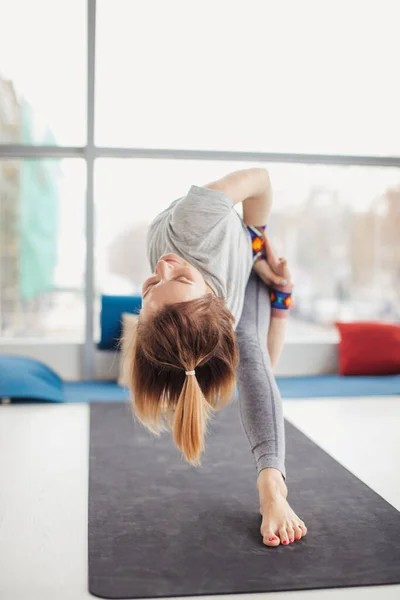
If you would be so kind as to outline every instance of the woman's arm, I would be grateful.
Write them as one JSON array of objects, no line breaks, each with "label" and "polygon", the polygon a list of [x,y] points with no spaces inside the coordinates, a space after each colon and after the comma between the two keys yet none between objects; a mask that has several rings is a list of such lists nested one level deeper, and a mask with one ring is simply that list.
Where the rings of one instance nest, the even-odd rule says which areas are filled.
[{"label": "woman's arm", "polygon": [[243,204],[243,221],[249,225],[257,225],[266,223],[271,209],[272,201],[272,194],[268,171],[264,168],[250,168],[232,172],[218,180],[214,181],[203,186],[204,187],[221,191],[231,198],[234,205],[240,202]]},{"label": "woman's arm", "polygon": [[[270,324],[267,339],[267,345],[271,360],[272,369],[274,369],[280,357],[283,348],[292,299],[291,295],[294,287],[291,281],[291,275],[287,265],[287,261],[283,258],[277,259],[267,236],[265,233],[263,252],[266,260],[260,260],[256,262],[253,268],[268,287],[271,301],[271,311]],[[285,280],[285,284],[280,283]]]},{"label": "woman's arm", "polygon": [[[255,226],[266,225],[272,208],[273,196],[270,178],[267,169],[261,168],[252,168],[232,172],[221,179],[203,186],[222,191],[233,199],[234,205],[242,200],[243,210],[243,221],[247,226]],[[284,343],[287,319],[275,318],[272,310],[267,343],[273,369],[278,362]],[[283,278],[276,276],[270,271],[271,282],[278,286]],[[267,267],[269,263],[262,265],[254,265],[257,267]]]},{"label": "woman's arm", "polygon": [[268,333],[267,338],[267,346],[271,362],[272,369],[274,370],[279,360],[284,344],[287,326],[288,318],[275,318],[271,316],[270,324]]},{"label": "woman's arm", "polygon": [[258,226],[267,224],[272,207],[273,199],[272,187],[268,171],[264,168],[265,174],[264,172],[263,184],[257,195],[246,199],[243,203],[243,222],[248,226]]}]

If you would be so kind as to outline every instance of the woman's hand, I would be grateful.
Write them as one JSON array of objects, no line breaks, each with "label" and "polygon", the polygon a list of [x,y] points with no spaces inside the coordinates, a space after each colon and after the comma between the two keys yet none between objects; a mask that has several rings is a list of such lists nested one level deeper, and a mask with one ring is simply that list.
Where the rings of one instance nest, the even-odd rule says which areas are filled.
[{"label": "woman's hand", "polygon": [[264,231],[264,236],[265,244],[264,242],[263,252],[265,259],[257,261],[253,266],[253,268],[262,280],[268,285],[272,285],[277,287],[277,289],[281,289],[282,285],[286,286],[291,283],[291,276],[288,268],[286,259],[282,258],[277,259],[267,236]]}]

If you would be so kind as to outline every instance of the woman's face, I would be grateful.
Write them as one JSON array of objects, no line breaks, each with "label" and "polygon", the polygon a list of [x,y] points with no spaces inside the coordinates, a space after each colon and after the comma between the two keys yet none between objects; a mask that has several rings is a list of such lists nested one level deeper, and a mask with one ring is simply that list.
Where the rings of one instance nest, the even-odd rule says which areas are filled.
[{"label": "woman's face", "polygon": [[208,285],[199,271],[193,266],[182,258],[173,253],[169,253],[162,256],[157,263],[154,274],[145,280],[142,287],[142,307],[141,314],[145,316],[150,312],[159,310],[165,304],[173,303],[192,300],[200,297],[208,293],[214,293]]}]

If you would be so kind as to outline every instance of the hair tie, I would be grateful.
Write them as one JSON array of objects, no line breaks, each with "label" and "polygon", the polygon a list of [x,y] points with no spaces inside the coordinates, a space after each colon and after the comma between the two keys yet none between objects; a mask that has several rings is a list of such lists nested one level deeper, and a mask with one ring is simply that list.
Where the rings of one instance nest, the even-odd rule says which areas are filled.
[{"label": "hair tie", "polygon": [[195,370],[190,370],[192,371],[185,371],[186,375],[195,375]]}]

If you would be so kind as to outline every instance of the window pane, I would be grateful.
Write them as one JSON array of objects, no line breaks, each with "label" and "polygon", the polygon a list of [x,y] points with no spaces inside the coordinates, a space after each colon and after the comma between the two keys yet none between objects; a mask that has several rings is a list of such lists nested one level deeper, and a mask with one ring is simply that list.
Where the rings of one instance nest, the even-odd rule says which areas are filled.
[{"label": "window pane", "polygon": [[[400,253],[400,169],[371,167],[269,164],[268,168],[274,193],[273,207],[268,227],[270,238],[278,256],[286,256],[295,287],[293,296],[295,301],[288,328],[288,339],[337,338],[334,320],[400,320],[400,279],[399,275]],[[117,294],[140,294],[143,280],[152,273],[146,257],[146,235],[149,222],[175,199],[184,195],[192,184],[203,185],[232,171],[249,167],[249,164],[182,160],[124,160],[102,159],[96,162],[95,177],[97,254],[96,275],[98,293]],[[237,204],[234,209],[242,216],[242,204]],[[261,167],[267,165],[251,163]]]},{"label": "window pane", "polygon": [[28,145],[83,145],[86,140],[86,79],[87,33],[86,1],[78,0],[0,0],[0,143],[20,143]]},{"label": "window pane", "polygon": [[230,0],[191,2],[184,0],[111,1],[98,0],[96,98],[96,141],[97,145],[196,149],[375,155],[400,155],[400,99],[398,13],[398,0],[338,0],[329,3],[315,0],[287,3],[274,0],[251,0],[235,3]]},{"label": "window pane", "polygon": [[84,336],[84,284],[86,247],[84,225],[85,163],[79,159],[56,159],[34,160],[0,160],[0,337],[49,339],[54,338],[83,342]]}]

